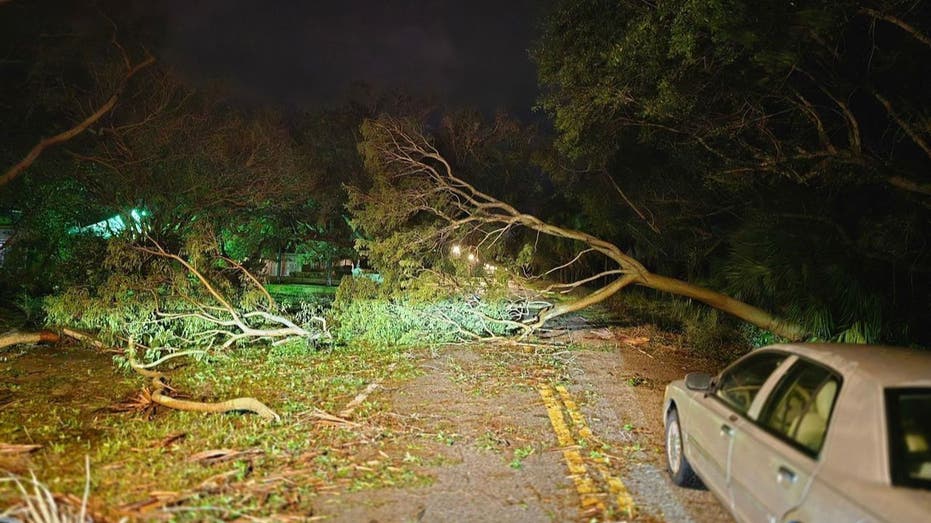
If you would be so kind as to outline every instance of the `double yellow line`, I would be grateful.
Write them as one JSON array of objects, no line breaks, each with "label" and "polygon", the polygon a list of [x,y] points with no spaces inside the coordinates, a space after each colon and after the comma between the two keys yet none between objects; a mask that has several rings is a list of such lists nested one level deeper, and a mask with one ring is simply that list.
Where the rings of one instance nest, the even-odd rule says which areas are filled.
[{"label": "double yellow line", "polygon": [[577,404],[564,386],[560,385],[554,387],[544,384],[539,387],[539,392],[546,409],[569,471],[579,495],[583,511],[596,511],[602,514],[610,513],[633,517],[635,509],[633,500],[621,479],[611,474],[606,458],[599,454],[590,457],[589,462],[598,473],[600,481],[604,486],[600,487],[589,473],[586,463],[579,451],[580,445],[573,437],[573,433],[566,421],[564,413],[567,413],[577,436],[589,445],[595,445],[595,438],[579,409]]}]

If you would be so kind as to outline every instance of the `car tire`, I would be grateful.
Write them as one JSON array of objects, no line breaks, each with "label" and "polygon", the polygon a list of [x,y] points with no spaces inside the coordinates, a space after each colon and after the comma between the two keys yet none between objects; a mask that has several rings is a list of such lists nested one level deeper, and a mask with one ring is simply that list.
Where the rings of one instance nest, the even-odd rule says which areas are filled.
[{"label": "car tire", "polygon": [[687,459],[684,452],[684,438],[677,412],[674,406],[667,414],[666,433],[666,456],[667,468],[673,482],[677,485],[687,487],[701,487],[702,483],[700,479],[695,473]]}]

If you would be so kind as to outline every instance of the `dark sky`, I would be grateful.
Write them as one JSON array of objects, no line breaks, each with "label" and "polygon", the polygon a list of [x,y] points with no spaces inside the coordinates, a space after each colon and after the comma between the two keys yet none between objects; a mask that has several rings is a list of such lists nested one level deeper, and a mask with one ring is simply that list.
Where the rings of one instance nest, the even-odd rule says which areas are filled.
[{"label": "dark sky", "polygon": [[420,95],[435,96],[438,101],[477,106],[487,111],[501,108],[527,115],[536,95],[535,70],[528,57],[541,1],[526,0],[398,1],[339,1],[181,0],[162,5],[166,28],[162,57],[193,80],[222,79],[240,94],[259,100],[307,107],[340,100],[354,83],[364,82],[380,89],[406,89]]}]

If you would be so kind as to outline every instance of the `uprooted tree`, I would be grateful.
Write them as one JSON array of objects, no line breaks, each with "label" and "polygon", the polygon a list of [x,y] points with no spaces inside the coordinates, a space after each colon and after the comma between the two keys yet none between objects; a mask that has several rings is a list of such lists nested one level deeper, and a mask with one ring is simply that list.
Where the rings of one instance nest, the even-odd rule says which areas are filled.
[{"label": "uprooted tree", "polygon": [[[373,183],[368,190],[350,189],[350,207],[354,215],[354,222],[370,239],[361,244],[376,265],[423,263],[423,253],[445,253],[461,242],[469,243],[477,252],[489,251],[524,228],[539,236],[572,243],[576,249],[566,262],[531,276],[538,278],[578,262],[585,257],[599,255],[609,260],[609,267],[571,282],[550,285],[544,291],[570,291],[588,285],[602,285],[596,289],[546,308],[524,323],[524,333],[533,331],[556,317],[599,303],[630,285],[638,285],[696,300],[786,338],[796,340],[806,337],[807,333],[804,328],[761,309],[716,291],[681,280],[653,273],[617,245],[582,231],[560,225],[523,212],[508,203],[478,188],[457,173],[455,167],[431,140],[420,126],[412,122],[384,116],[364,123],[362,152]],[[515,279],[528,283],[528,278],[515,275]]]}]

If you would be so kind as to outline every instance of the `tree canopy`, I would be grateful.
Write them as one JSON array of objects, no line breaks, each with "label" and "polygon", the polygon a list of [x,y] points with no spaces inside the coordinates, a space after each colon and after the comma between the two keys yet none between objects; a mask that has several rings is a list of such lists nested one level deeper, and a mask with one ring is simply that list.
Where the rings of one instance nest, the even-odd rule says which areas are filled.
[{"label": "tree canopy", "polygon": [[[554,118],[560,149],[572,167],[562,179],[581,205],[618,224],[614,237],[633,242],[644,261],[713,286],[806,324],[819,338],[858,341],[928,339],[929,266],[927,252],[929,209],[929,76],[928,5],[910,2],[763,2],[682,0],[670,2],[557,2],[546,19],[534,52],[543,91],[540,106]],[[612,192],[612,186],[626,197],[609,203],[591,192]]]}]

